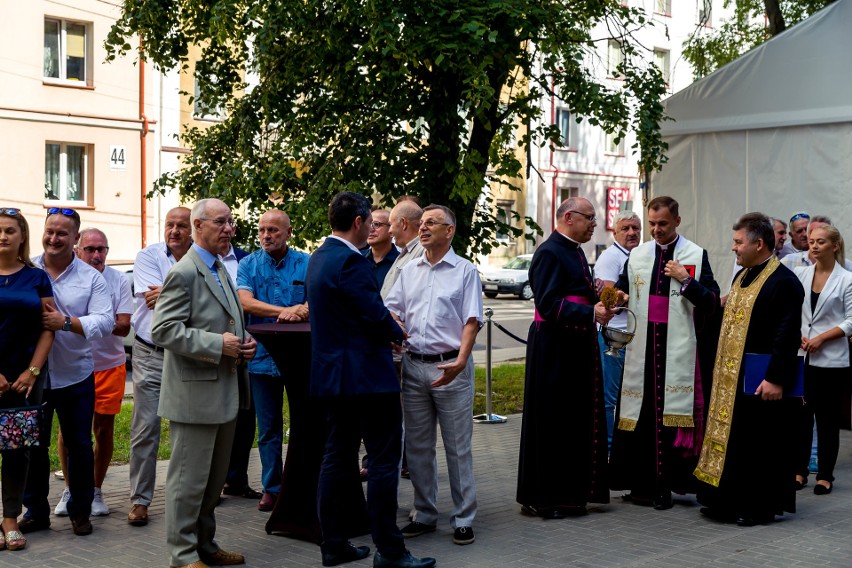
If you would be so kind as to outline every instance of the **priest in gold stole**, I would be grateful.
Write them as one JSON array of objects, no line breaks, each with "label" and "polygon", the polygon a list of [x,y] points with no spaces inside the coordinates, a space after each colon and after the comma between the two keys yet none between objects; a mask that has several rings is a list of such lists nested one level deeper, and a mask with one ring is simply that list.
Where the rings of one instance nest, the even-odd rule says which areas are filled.
[{"label": "priest in gold stole", "polygon": [[631,491],[627,497],[638,504],[651,505],[661,510],[672,507],[672,492],[694,493],[698,485],[692,473],[697,462],[704,422],[705,379],[709,378],[715,346],[706,349],[705,344],[715,339],[719,312],[719,288],[714,279],[706,251],[677,233],[680,222],[678,202],[670,197],[660,196],[648,203],[648,221],[653,239],[632,249],[617,286],[629,294],[629,307],[637,318],[636,336],[626,349],[624,372],[611,451],[611,489]]},{"label": "priest in gold stole", "polygon": [[[784,395],[794,385],[798,368],[797,353],[800,342],[801,308],[805,293],[797,277],[774,257],[774,231],[768,218],[760,213],[750,213],[740,218],[734,226],[732,249],[743,269],[735,277],[725,308],[715,365],[704,441],[695,475],[702,482],[698,494],[702,514],[718,520],[749,526],[769,522],[785,512],[795,512],[795,458],[794,429],[801,407],[801,399]],[[767,370],[751,382],[759,385],[751,392],[745,392],[744,377],[746,354],[769,355]]]}]

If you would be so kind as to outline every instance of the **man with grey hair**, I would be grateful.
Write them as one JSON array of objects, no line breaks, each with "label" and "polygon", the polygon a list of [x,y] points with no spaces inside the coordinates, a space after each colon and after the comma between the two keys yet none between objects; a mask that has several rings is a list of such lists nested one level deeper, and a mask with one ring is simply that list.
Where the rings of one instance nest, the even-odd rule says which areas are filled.
[{"label": "man with grey hair", "polygon": [[791,216],[788,227],[788,240],[782,249],[785,256],[799,252],[808,250],[808,242],[807,229],[812,217],[806,212],[798,212]]},{"label": "man with grey hair", "polygon": [[406,199],[398,202],[391,212],[389,218],[390,226],[389,230],[395,245],[400,252],[387,274],[381,289],[381,298],[386,299],[397,279],[403,267],[414,259],[421,257],[424,251],[419,239],[419,226],[423,211],[419,205],[413,201]]},{"label": "man with grey hair", "polygon": [[[806,245],[806,248],[792,254],[785,256],[781,262],[791,270],[796,267],[806,267],[812,265],[814,262],[810,254],[810,249]],[[815,215],[810,218],[806,232],[807,238],[806,243],[810,242],[810,235],[813,230],[818,227],[833,224],[829,217],[822,215]],[[845,259],[844,268],[848,271],[852,271],[852,263],[849,259]]]},{"label": "man with grey hair", "polygon": [[403,536],[411,538],[435,530],[438,519],[437,498],[438,488],[436,450],[437,424],[441,426],[454,507],[450,518],[454,531],[453,542],[460,545],[472,544],[475,540],[472,524],[477,510],[472,451],[472,415],[474,388],[472,349],[482,321],[482,303],[481,284],[477,270],[471,262],[456,255],[451,245],[457,223],[453,212],[445,206],[429,205],[423,211],[419,232],[425,254],[404,267],[385,302],[389,310],[407,329],[409,346],[402,363],[404,421],[406,425],[406,455],[414,492],[415,519],[402,530]]},{"label": "man with grey hair", "polygon": [[[101,488],[113,454],[114,444],[114,426],[115,416],[120,413],[126,383],[126,355],[122,339],[129,334],[133,309],[131,285],[121,272],[105,264],[109,249],[107,236],[96,227],[81,230],[76,250],[77,257],[100,272],[106,282],[111,299],[115,325],[111,334],[91,341],[94,364],[95,401],[92,428],[95,440],[94,453],[94,494],[91,511],[92,516],[108,515],[110,510],[103,500]],[[66,477],[66,487],[54,512],[58,516],[66,516],[69,493]],[[67,471],[67,455],[62,434],[60,430],[57,447],[63,471]]]},{"label": "man with grey hair", "polygon": [[246,562],[242,554],[224,551],[214,540],[216,528],[214,510],[225,482],[239,408],[249,408],[249,379],[245,364],[255,356],[257,343],[245,330],[245,318],[234,284],[219,257],[228,252],[235,225],[228,205],[217,199],[203,199],[193,207],[190,218],[195,242],[185,256],[169,271],[161,290],[151,328],[152,341],[165,348],[158,415],[170,421],[172,452],[166,480],[165,522],[171,567],[200,568],[207,565],[232,565]]},{"label": "man with grey hair", "polygon": [[[615,216],[613,233],[614,243],[599,256],[595,265],[595,277],[603,282],[604,286],[615,286],[631,251],[640,244],[642,227],[639,216],[633,211],[621,211]],[[623,375],[625,348],[618,350],[618,357],[602,356],[601,360],[603,375],[605,408],[606,412],[608,447],[611,444],[615,413]],[[607,326],[626,331],[628,324],[627,313],[623,311],[616,315]],[[602,355],[607,348],[602,333],[598,333],[598,338]]]}]

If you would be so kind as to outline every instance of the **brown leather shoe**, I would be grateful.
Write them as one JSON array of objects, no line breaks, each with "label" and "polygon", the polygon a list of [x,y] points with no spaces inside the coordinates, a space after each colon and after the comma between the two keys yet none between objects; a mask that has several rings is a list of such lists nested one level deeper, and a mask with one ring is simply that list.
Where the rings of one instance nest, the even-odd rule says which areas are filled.
[{"label": "brown leather shoe", "polygon": [[176,567],[177,566],[172,566],[169,568],[209,568],[209,566],[203,562],[199,560],[190,564],[182,566]]},{"label": "brown leather shoe", "polygon": [[133,526],[144,526],[148,524],[148,507],[140,504],[134,504],[129,513],[127,519],[129,524]]},{"label": "brown leather shoe", "polygon": [[241,565],[245,563],[245,558],[242,554],[226,551],[220,548],[213,555],[199,554],[202,558],[203,562],[211,566]]}]

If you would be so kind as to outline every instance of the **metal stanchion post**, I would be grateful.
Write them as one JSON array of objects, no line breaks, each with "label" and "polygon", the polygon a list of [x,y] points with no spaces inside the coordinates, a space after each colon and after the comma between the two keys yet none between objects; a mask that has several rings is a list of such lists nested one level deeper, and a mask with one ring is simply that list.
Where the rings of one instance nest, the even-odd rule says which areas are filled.
[{"label": "metal stanchion post", "polygon": [[493,310],[487,307],[484,311],[486,330],[486,414],[475,415],[472,420],[476,423],[505,423],[508,418],[501,416],[492,414],[492,322]]}]

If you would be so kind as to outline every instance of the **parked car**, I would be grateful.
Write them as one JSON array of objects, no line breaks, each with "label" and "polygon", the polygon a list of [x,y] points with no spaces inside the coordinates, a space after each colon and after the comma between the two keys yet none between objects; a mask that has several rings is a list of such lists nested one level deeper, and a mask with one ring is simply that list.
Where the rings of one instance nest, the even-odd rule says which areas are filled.
[{"label": "parked car", "polygon": [[515,257],[501,268],[497,269],[485,269],[481,273],[483,292],[487,298],[494,298],[499,294],[508,294],[517,295],[520,299],[529,300],[533,298],[533,293],[529,283],[529,270],[533,254],[526,254]]},{"label": "parked car", "polygon": [[[135,312],[137,304],[137,299],[135,296],[135,290],[133,274],[133,264],[128,264],[122,263],[120,264],[111,264],[108,265],[122,273],[129,282],[133,296],[133,308]],[[129,332],[126,337],[122,338],[125,351],[128,356],[128,368],[131,364],[132,348],[135,338],[135,332],[132,325]]]}]

